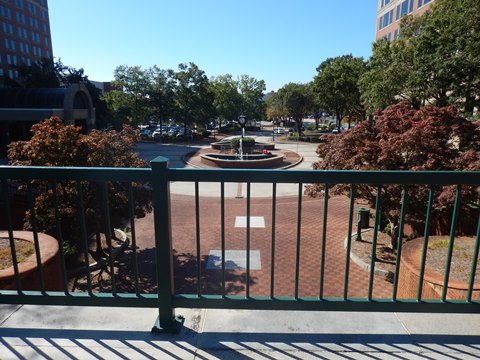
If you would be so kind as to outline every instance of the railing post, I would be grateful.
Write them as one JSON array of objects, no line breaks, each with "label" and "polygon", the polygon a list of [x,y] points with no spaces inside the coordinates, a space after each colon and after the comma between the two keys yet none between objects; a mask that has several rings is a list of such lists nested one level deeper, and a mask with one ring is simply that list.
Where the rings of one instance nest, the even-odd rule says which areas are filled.
[{"label": "railing post", "polygon": [[181,324],[180,320],[176,318],[173,305],[173,290],[174,292],[172,251],[170,199],[168,174],[168,159],[163,157],[157,157],[151,161],[154,215],[155,250],[156,258],[157,289],[159,301],[159,315],[152,329],[152,333],[173,332],[178,332]]}]

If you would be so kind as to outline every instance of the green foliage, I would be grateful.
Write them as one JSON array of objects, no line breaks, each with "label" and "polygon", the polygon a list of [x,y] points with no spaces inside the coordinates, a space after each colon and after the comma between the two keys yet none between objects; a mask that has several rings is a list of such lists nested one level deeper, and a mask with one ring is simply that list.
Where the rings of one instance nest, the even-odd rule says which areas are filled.
[{"label": "green foliage", "polygon": [[246,75],[241,75],[238,80],[238,89],[241,96],[242,102],[241,111],[242,109],[242,114],[246,116],[247,120],[257,120],[259,121],[265,119],[265,112],[266,108],[263,100],[266,87],[264,80],[258,80],[253,77]]},{"label": "green foliage", "polygon": [[188,126],[194,125],[207,124],[214,115],[213,100],[213,94],[210,87],[208,79],[203,70],[199,69],[193,62],[188,64],[180,64],[178,67],[179,70],[175,73],[174,78],[176,83],[174,92],[175,98],[175,109],[176,118],[183,122],[186,130]]},{"label": "green foliage", "polygon": [[317,74],[314,79],[313,84],[313,88],[318,106],[332,113],[336,114],[338,120],[346,116],[350,119],[364,119],[364,110],[360,100],[360,91],[358,87],[358,80],[365,71],[366,65],[362,57],[354,57],[351,55],[345,55],[332,58],[330,58],[321,63],[317,68]]},{"label": "green foliage", "polygon": [[292,118],[295,121],[297,129],[301,129],[303,117],[312,110],[314,103],[313,95],[310,83],[308,84],[288,83],[278,90],[278,92],[272,96],[272,103],[277,104],[283,110],[285,115]]},{"label": "green foliage", "polygon": [[[9,164],[13,166],[64,166],[87,167],[147,167],[146,162],[140,159],[133,148],[138,140],[138,132],[126,125],[121,132],[113,131],[104,132],[95,130],[86,135],[82,134],[80,128],[70,125],[66,126],[59,118],[53,117],[32,126],[33,137],[28,141],[21,141],[10,143],[8,151]],[[90,182],[62,181],[57,183],[58,208],[62,233],[68,252],[82,249],[84,243],[81,237],[82,232],[78,207],[78,191],[82,189],[84,210],[87,226],[87,233],[105,231],[103,207],[103,187],[101,183]],[[33,181],[30,185],[35,195],[34,206],[38,230],[57,237],[57,224],[53,202],[54,194],[49,182]],[[122,218],[127,218],[129,213],[127,184],[112,181],[107,183],[108,200],[110,213],[110,222],[112,226],[120,226]],[[134,198],[134,215],[141,217],[152,210],[150,190],[140,183],[132,183]],[[30,229],[32,213],[28,210],[25,222],[25,228]],[[26,186],[20,185],[21,191]]]},{"label": "green foliage", "polygon": [[406,100],[416,108],[426,104],[432,104],[437,106],[456,105],[464,114],[471,116],[475,107],[480,105],[480,41],[480,3],[476,0],[453,1],[449,0],[436,0],[431,9],[421,17],[408,16],[402,19],[399,38],[391,43],[380,41],[374,44],[372,56],[368,63],[368,70],[360,80],[360,87],[362,91],[362,101],[369,114],[401,100]]},{"label": "green foliage", "polygon": [[220,122],[231,121],[237,118],[241,112],[242,97],[238,90],[239,82],[232,79],[230,74],[214,77],[210,81],[211,90],[213,94],[213,104],[218,118]]},{"label": "green foliage", "polygon": [[[252,148],[255,144],[255,138],[249,137],[243,137],[242,143],[243,148]],[[236,150],[238,150],[240,147],[240,141],[242,138],[240,137],[236,137],[231,139],[231,147]]]}]

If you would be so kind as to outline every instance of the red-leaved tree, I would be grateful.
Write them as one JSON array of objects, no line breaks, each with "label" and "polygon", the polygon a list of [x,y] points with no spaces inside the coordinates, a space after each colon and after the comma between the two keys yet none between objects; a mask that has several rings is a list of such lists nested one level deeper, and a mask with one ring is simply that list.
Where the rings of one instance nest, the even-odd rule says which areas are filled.
[{"label": "red-leaved tree", "polygon": [[[133,148],[139,139],[138,132],[129,126],[125,126],[121,132],[94,130],[85,135],[81,133],[81,128],[64,124],[62,120],[56,117],[51,118],[32,126],[32,136],[30,140],[11,143],[8,150],[9,164],[13,166],[44,166],[109,167],[143,168],[148,166],[146,162],[140,158]],[[81,187],[87,234],[104,232],[106,224],[103,205],[104,189],[103,183],[86,181],[59,181],[56,185],[58,212],[65,253],[75,253],[84,248],[78,191]],[[34,195],[34,207],[36,223],[39,231],[45,232],[55,237],[59,234],[55,214],[53,186],[50,182],[36,180],[28,183]],[[129,187],[127,183],[118,182],[113,178],[107,184],[107,194],[110,216],[109,221],[112,227],[121,225],[123,219],[129,217]],[[150,190],[145,184],[135,182],[131,184],[134,197],[133,207],[135,216],[140,217],[152,210]],[[31,229],[32,212],[28,210],[26,214],[24,229]],[[25,189],[26,184],[21,184],[20,189]]]},{"label": "red-leaved tree", "polygon": [[[324,135],[325,142],[318,146],[317,153],[321,159],[314,164],[314,169],[321,170],[335,169],[340,170],[407,170],[422,171],[449,170],[464,170],[476,171],[480,170],[480,124],[471,122],[458,115],[455,107],[438,108],[431,106],[424,107],[419,110],[413,109],[407,102],[401,102],[376,113],[374,122],[364,121],[352,129],[341,134]],[[405,222],[410,225],[417,236],[424,231],[426,208],[428,202],[429,186],[408,186]],[[392,245],[396,247],[397,233],[403,188],[401,184],[383,186],[381,196],[381,210],[382,218],[388,221],[392,230]],[[434,199],[432,213],[433,219],[432,223],[437,231],[446,231],[451,217],[456,188],[452,186],[439,186],[434,188]],[[462,214],[478,213],[478,190],[476,186],[462,186]],[[355,198],[367,200],[371,207],[375,207],[377,187],[370,184],[356,186]],[[351,186],[343,183],[332,186],[331,192],[335,194],[348,194]],[[307,193],[314,197],[323,193],[323,184],[314,184],[307,187]],[[377,180],[381,185],[381,177]]]}]

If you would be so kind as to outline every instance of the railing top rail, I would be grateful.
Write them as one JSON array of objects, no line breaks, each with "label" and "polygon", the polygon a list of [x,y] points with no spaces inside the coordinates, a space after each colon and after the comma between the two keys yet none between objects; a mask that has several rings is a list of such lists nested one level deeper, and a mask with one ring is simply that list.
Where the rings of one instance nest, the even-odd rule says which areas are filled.
[{"label": "railing top rail", "polygon": [[219,182],[219,180],[224,182],[295,183],[322,183],[335,184],[339,183],[352,184],[437,184],[441,185],[456,184],[480,184],[480,172],[466,171],[372,171],[346,170],[294,170],[286,171],[282,170],[232,169],[190,169],[168,168],[168,177],[170,181],[186,181]]},{"label": "railing top rail", "polygon": [[36,166],[0,166],[0,179],[36,180],[79,180],[102,181],[114,180],[117,181],[151,181],[151,168],[119,168],[111,167],[107,168],[81,167],[58,167]]}]

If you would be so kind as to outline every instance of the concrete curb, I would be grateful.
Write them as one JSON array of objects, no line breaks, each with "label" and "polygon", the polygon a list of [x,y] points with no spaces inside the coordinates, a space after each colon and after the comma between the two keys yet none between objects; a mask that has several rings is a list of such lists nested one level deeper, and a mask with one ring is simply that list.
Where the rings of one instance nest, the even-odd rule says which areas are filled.
[{"label": "concrete curb", "polygon": [[[356,254],[351,250],[350,253],[350,259],[363,270],[369,272],[370,272],[370,267],[371,269],[370,263],[365,262],[361,257]],[[389,279],[393,278],[394,274],[393,272],[375,267],[374,272],[375,275],[382,276],[388,279]],[[356,232],[351,234],[351,237],[352,241],[356,241]],[[348,235],[344,240],[344,247],[346,250],[348,239]],[[369,229],[365,229],[361,231],[363,233],[371,230]]]}]

